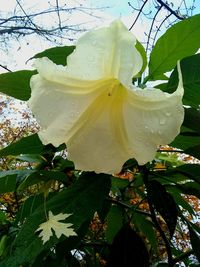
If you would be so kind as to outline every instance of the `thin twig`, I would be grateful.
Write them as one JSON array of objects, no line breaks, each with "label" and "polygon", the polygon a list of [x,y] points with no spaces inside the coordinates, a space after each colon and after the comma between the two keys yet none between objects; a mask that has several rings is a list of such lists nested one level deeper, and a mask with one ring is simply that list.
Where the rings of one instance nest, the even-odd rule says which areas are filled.
[{"label": "thin twig", "polygon": [[163,7],[164,7],[172,14],[177,18],[180,20],[184,20],[184,17],[179,15],[178,13],[169,7],[169,5],[168,5],[161,0],[157,0],[158,3]]},{"label": "thin twig", "polygon": [[[144,7],[148,1],[149,0],[145,0],[147,1],[144,1],[143,5],[141,7],[137,16],[135,20],[129,29],[130,30],[133,28],[139,17],[142,12],[142,11]],[[130,3],[129,2],[129,4],[130,4]]]}]

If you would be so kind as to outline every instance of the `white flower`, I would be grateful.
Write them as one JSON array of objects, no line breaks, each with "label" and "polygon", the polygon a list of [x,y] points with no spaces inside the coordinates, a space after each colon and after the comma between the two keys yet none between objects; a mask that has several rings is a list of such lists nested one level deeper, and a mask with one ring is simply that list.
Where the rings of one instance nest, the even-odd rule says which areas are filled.
[{"label": "white flower", "polygon": [[53,231],[51,230],[54,230],[55,234],[58,237],[56,238],[60,238],[62,234],[66,236],[66,237],[73,236],[77,235],[73,229],[68,227],[70,227],[74,224],[68,223],[63,223],[58,221],[63,220],[69,217],[72,214],[66,214],[60,213],[56,215],[52,215],[54,214],[50,211],[49,212],[49,217],[47,221],[39,225],[39,227],[36,231],[36,232],[42,230],[42,231],[39,235],[40,238],[41,236],[43,243],[43,244],[47,242],[53,234]]},{"label": "white flower", "polygon": [[119,172],[123,163],[130,158],[135,158],[141,166],[154,158],[158,145],[169,144],[178,135],[184,116],[184,111],[182,105],[183,88],[180,67],[178,65],[179,83],[177,90],[172,94],[167,94],[156,88],[148,88],[142,89],[132,86],[132,77],[137,75],[142,66],[142,57],[135,47],[136,39],[118,19],[108,27],[90,31],[80,38],[77,44],[76,49],[67,59],[67,66],[58,66],[46,58],[36,59],[35,64],[39,74],[31,78],[32,95],[29,101],[29,105],[41,127],[39,136],[44,144],[51,143],[56,146],[66,142],[70,159],[74,161],[77,169],[100,172],[111,173]]}]

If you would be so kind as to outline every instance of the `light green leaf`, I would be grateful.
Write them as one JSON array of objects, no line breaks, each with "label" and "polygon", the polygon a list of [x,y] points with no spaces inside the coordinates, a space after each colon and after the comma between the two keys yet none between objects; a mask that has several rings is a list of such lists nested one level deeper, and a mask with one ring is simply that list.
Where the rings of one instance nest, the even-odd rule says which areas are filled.
[{"label": "light green leaf", "polygon": [[143,61],[143,63],[142,68],[137,76],[138,77],[140,77],[144,71],[147,65],[147,58],[145,50],[142,44],[138,41],[137,42],[135,48],[136,46],[136,48],[140,53],[142,57]]},{"label": "light green leaf", "polygon": [[200,14],[194,16],[177,23],[167,30],[166,33],[159,38],[154,47],[150,56],[149,71],[149,75],[148,79],[153,80],[157,79],[158,75],[163,74],[168,71],[172,70],[175,66],[178,60],[183,59],[183,58],[194,54],[199,49],[200,45],[200,36],[199,32],[200,26]]},{"label": "light green leaf", "polygon": [[18,99],[25,101],[29,99],[31,95],[31,91],[29,83],[30,81],[31,76],[34,74],[36,74],[36,71],[24,70],[20,71],[12,72],[0,74],[0,92]]}]

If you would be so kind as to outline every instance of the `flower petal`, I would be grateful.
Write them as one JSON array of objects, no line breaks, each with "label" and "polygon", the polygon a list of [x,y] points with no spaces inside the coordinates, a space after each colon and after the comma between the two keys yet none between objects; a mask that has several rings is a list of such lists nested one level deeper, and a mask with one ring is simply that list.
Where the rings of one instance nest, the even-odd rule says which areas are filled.
[{"label": "flower petal", "polygon": [[[86,117],[89,122],[83,124],[80,131],[78,131],[73,135],[73,139],[68,142],[68,148],[69,158],[75,161],[76,167],[81,170],[94,171],[98,173],[102,172],[111,173],[115,173],[120,171],[123,163],[132,155],[127,141],[123,120],[123,106],[124,98],[126,95],[126,90],[122,85],[114,83],[112,95],[108,95],[107,92],[99,96],[87,111]],[[80,120],[84,120],[83,116]]]},{"label": "flower petal", "polygon": [[53,82],[49,82],[48,80],[44,79],[39,75],[34,75],[31,80],[32,95],[28,102],[28,104],[41,127],[39,134],[41,141],[45,144],[51,143],[55,146],[58,146],[62,143],[67,143],[71,135],[70,133],[71,129],[79,118],[91,104],[95,99],[96,97],[102,93],[102,91],[106,89],[105,85],[103,81],[98,83],[94,84],[92,91],[90,93],[80,94],[68,92],[69,86]]},{"label": "flower petal", "polygon": [[76,50],[68,57],[67,61],[68,65],[67,70],[68,74],[74,77],[78,77],[84,79],[95,80],[93,79],[112,78],[116,78],[120,80],[123,84],[130,84],[132,81],[132,77],[136,75],[140,71],[142,67],[142,58],[140,54],[135,47],[136,39],[133,34],[128,31],[128,30],[120,20],[116,20],[108,27],[103,28],[91,31],[82,36],[78,41],[76,46]]},{"label": "flower petal", "polygon": [[172,94],[165,93],[158,89],[153,88],[133,91],[128,92],[127,102],[124,105],[124,120],[130,145],[133,149],[132,153],[133,157],[137,159],[138,163],[142,165],[154,158],[158,145],[165,145],[171,143],[178,134],[184,117],[184,110],[182,104],[183,89],[181,72],[178,64],[179,78],[179,84],[177,90]]}]

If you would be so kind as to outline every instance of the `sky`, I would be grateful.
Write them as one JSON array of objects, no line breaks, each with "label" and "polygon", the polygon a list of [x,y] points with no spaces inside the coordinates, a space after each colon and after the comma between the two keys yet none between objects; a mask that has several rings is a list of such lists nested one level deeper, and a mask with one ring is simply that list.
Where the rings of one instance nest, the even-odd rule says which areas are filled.
[{"label": "sky", "polygon": [[[76,12],[67,17],[69,23],[74,24],[83,23],[83,27],[89,29],[108,25],[112,20],[120,18],[129,29],[138,13],[133,11],[133,10],[128,3],[128,0],[67,0],[59,0],[60,5],[67,3],[67,6],[76,7],[80,6],[93,8],[104,7],[104,10],[94,10],[92,14],[96,16],[91,16],[83,12],[77,13]],[[30,37],[24,38],[19,41],[14,41],[10,47],[9,45],[7,51],[0,50],[0,63],[5,65],[12,70],[27,69],[32,68],[32,62],[26,63],[28,59],[32,57],[35,54],[55,45],[47,42],[43,39],[34,37],[31,35]],[[55,6],[55,0],[20,0],[24,9],[34,11],[45,9],[49,8],[49,3]],[[138,40],[142,42],[145,38],[145,34],[148,30],[150,25],[149,21],[143,16],[143,19],[138,20],[132,31]],[[16,0],[9,0],[5,1],[0,1],[0,15],[4,17],[16,7]],[[57,18],[50,18],[39,21],[37,23],[46,24],[52,23],[53,19],[57,21]],[[142,0],[133,0],[129,2],[135,4],[133,5],[139,8],[141,6]],[[170,2],[172,7],[172,2],[174,10],[182,0],[176,0]],[[153,0],[149,0],[149,2],[146,6],[146,14],[151,10],[151,4]],[[197,10],[200,10],[200,1],[196,0]],[[73,44],[66,40],[61,44],[64,45]],[[162,20],[162,12],[158,20]],[[6,72],[1,67],[0,72]],[[188,3],[194,1],[192,0],[187,0]],[[77,34],[74,39],[78,38]]]}]

